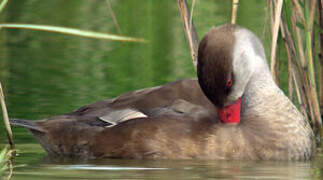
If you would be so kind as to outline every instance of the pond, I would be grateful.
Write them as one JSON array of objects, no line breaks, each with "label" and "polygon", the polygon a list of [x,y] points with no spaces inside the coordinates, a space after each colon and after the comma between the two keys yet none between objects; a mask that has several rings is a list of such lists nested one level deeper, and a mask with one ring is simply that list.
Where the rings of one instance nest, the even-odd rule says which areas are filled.
[{"label": "pond", "polygon": [[[157,86],[175,80],[196,77],[184,35],[176,1],[146,0],[111,0],[111,5],[119,24],[122,35],[144,38],[150,42],[144,44],[136,43],[115,42],[103,40],[91,39],[39,31],[4,29],[0,30],[0,80],[3,84],[10,117],[29,119],[39,119],[69,112],[79,107],[102,99],[111,98],[125,92],[147,87]],[[18,153],[16,158],[13,179],[156,179],[309,179],[323,179],[323,155],[319,153],[313,162],[278,162],[183,160],[110,160],[85,161],[66,159],[49,159],[39,145],[25,129],[14,127],[13,131]],[[0,15],[0,22],[23,23],[53,25],[118,34],[114,24],[105,1],[89,0],[68,1],[60,0],[52,1],[30,0],[28,1],[10,1],[8,5]],[[231,1],[197,1],[194,10],[194,21],[200,38],[214,25],[218,25],[230,22],[231,14]],[[238,24],[248,28],[255,32],[264,43],[268,55],[269,48],[268,29],[264,31],[267,10],[265,1],[251,0],[245,0],[240,3],[238,18]],[[0,138],[0,149],[7,143],[5,133],[1,129]],[[283,88],[286,81],[282,80]]]}]

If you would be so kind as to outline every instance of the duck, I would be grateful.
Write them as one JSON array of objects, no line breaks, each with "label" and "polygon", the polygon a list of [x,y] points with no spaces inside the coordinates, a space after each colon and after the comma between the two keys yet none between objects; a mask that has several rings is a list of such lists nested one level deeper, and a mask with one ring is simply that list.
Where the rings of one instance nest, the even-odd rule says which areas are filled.
[{"label": "duck", "polygon": [[197,78],[180,80],[163,85],[126,93],[115,98],[103,100],[84,106],[72,112],[40,120],[11,119],[11,124],[24,127],[35,137],[50,156],[59,157],[75,157],[92,159],[113,158],[146,159],[203,159],[226,160],[311,160],[315,153],[315,145],[313,132],[310,125],[304,117],[276,84],[273,79],[267,64],[264,48],[258,37],[248,29],[237,25],[226,24],[212,27],[200,41],[198,49]]}]

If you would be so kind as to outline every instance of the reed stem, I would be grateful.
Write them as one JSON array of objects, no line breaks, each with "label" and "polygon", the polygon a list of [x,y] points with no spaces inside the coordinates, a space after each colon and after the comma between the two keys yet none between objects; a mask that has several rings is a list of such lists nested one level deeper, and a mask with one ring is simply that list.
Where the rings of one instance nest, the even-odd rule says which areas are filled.
[{"label": "reed stem", "polygon": [[277,6],[275,10],[275,17],[274,21],[273,34],[271,44],[272,45],[271,48],[271,71],[274,79],[277,84],[278,80],[278,79],[275,68],[276,66],[276,51],[278,36],[280,22],[282,9],[283,1],[284,0],[278,0],[278,2]]},{"label": "reed stem", "polygon": [[[288,58],[289,80],[289,90],[291,100],[293,95],[292,80],[294,85],[301,111],[304,115],[311,123],[316,134],[323,138],[322,122],[321,117],[318,98],[316,90],[315,59],[317,53],[315,49],[317,41],[312,40],[316,32],[313,29],[313,25],[315,20],[316,0],[308,1],[293,0],[291,1],[285,1],[284,6],[284,13],[281,17],[280,28]],[[270,1],[268,5],[276,5],[275,13],[276,12],[278,11],[279,2],[274,1]],[[322,57],[320,55],[323,54],[322,50],[320,49],[319,58],[320,58],[318,65],[321,72]],[[322,1],[319,7],[318,5],[319,13],[321,13],[322,5]],[[320,14],[319,19],[321,24],[322,18]],[[322,77],[319,77],[319,84],[321,81]],[[275,34],[275,30],[273,30],[273,37]],[[275,67],[272,63],[271,69]],[[276,18],[275,19],[274,26],[276,25]],[[274,17],[277,17],[277,12]],[[320,41],[319,46],[320,48]]]},{"label": "reed stem", "polygon": [[112,18],[116,28],[119,35],[121,35],[121,32],[120,27],[118,23],[117,19],[113,11],[111,4],[109,0],[106,0],[106,3],[109,9],[110,14]]},{"label": "reed stem", "polygon": [[197,64],[197,60],[198,42],[198,38],[190,12],[188,8],[187,1],[185,0],[178,0],[178,3],[180,12],[182,19],[183,24],[186,37],[189,47],[192,59],[195,68],[196,70]]},{"label": "reed stem", "polygon": [[10,147],[13,151],[15,148],[14,139],[13,141],[13,136],[9,120],[9,118],[5,102],[5,99],[1,83],[0,81],[0,98],[1,104],[3,115],[4,122],[8,139],[10,146]]},{"label": "reed stem", "polygon": [[[306,34],[305,39],[306,37],[306,46],[308,69],[311,94],[312,100],[312,104],[315,120],[315,125],[316,123],[321,138],[323,138],[322,123],[321,117],[316,89],[315,75],[314,71],[315,71],[313,63],[313,56],[312,51],[313,53],[312,44],[312,27],[314,19],[314,15],[311,17],[312,14],[315,14],[308,11],[311,9],[315,9],[313,7],[309,7],[309,1],[305,2],[305,20],[306,26],[305,30]],[[315,0],[313,3],[312,1],[312,6],[315,6]]]},{"label": "reed stem", "polygon": [[239,0],[232,0],[233,4],[232,11],[231,24],[236,24],[237,14],[239,4]]},{"label": "reed stem", "polygon": [[[318,64],[319,84],[319,91],[320,101],[320,105],[321,115],[323,112],[323,47],[322,49],[323,43],[323,33],[321,30],[319,33],[319,39],[320,37],[319,43],[319,47],[318,62],[319,60]],[[322,31],[323,28],[323,12],[322,14],[323,6],[323,1],[321,1],[318,6],[319,18],[319,26]]]},{"label": "reed stem", "polygon": [[293,86],[293,75],[295,72],[294,68],[293,68],[291,48],[290,50],[287,40],[285,29],[286,27],[285,28],[282,20],[280,24],[281,29],[281,33],[283,41],[284,41],[284,45],[287,53],[288,61],[288,87],[289,97],[292,102],[294,100],[294,96],[293,91],[294,91]]}]

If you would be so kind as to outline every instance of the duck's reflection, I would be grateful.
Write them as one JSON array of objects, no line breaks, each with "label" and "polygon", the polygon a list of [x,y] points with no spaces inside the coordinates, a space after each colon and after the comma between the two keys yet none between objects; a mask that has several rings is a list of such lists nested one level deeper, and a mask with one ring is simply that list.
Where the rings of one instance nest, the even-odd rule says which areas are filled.
[{"label": "duck's reflection", "polygon": [[80,172],[74,175],[85,177],[88,175],[95,173],[99,177],[108,177],[132,179],[149,179],[153,178],[160,179],[233,179],[237,180],[244,179],[304,179],[322,178],[322,175],[318,174],[316,169],[313,167],[313,163],[322,161],[320,160],[304,162],[272,161],[224,161],[202,160],[148,160],[120,159],[112,159],[90,160],[82,159],[60,158],[46,157],[42,164],[47,169],[54,169],[57,171],[67,171]]}]

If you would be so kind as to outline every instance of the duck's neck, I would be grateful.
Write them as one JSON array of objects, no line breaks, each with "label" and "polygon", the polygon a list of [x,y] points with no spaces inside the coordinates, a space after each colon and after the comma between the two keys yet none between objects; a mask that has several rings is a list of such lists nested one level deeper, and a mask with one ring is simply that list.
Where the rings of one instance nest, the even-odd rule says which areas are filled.
[{"label": "duck's neck", "polygon": [[242,97],[241,108],[241,121],[245,121],[247,123],[254,123],[260,126],[274,127],[282,125],[280,127],[286,126],[286,127],[292,124],[299,124],[300,126],[304,126],[306,122],[303,116],[289,99],[277,85],[274,81],[268,68],[263,68],[262,71],[260,70],[255,71],[248,83],[245,92]]},{"label": "duck's neck", "polygon": [[[275,83],[269,71],[263,72],[256,72],[251,78],[246,88],[246,90],[242,98],[241,111],[241,128],[244,129],[244,135],[248,140],[250,142],[256,144],[255,151],[259,152],[259,156],[269,159],[273,158],[290,159],[308,159],[312,156],[315,146],[313,139],[313,133],[308,122],[306,121],[304,117],[284,94]],[[262,153],[264,148],[268,153]],[[287,151],[280,151],[282,149]]]},{"label": "duck's neck", "polygon": [[249,113],[255,113],[258,115],[262,112],[266,110],[269,106],[275,99],[271,99],[274,97],[279,99],[283,96],[282,92],[277,86],[273,80],[273,79],[268,68],[265,68],[265,71],[260,71],[256,70],[250,78],[250,79],[245,89],[245,91],[242,98],[241,111],[242,115],[248,112]]}]

